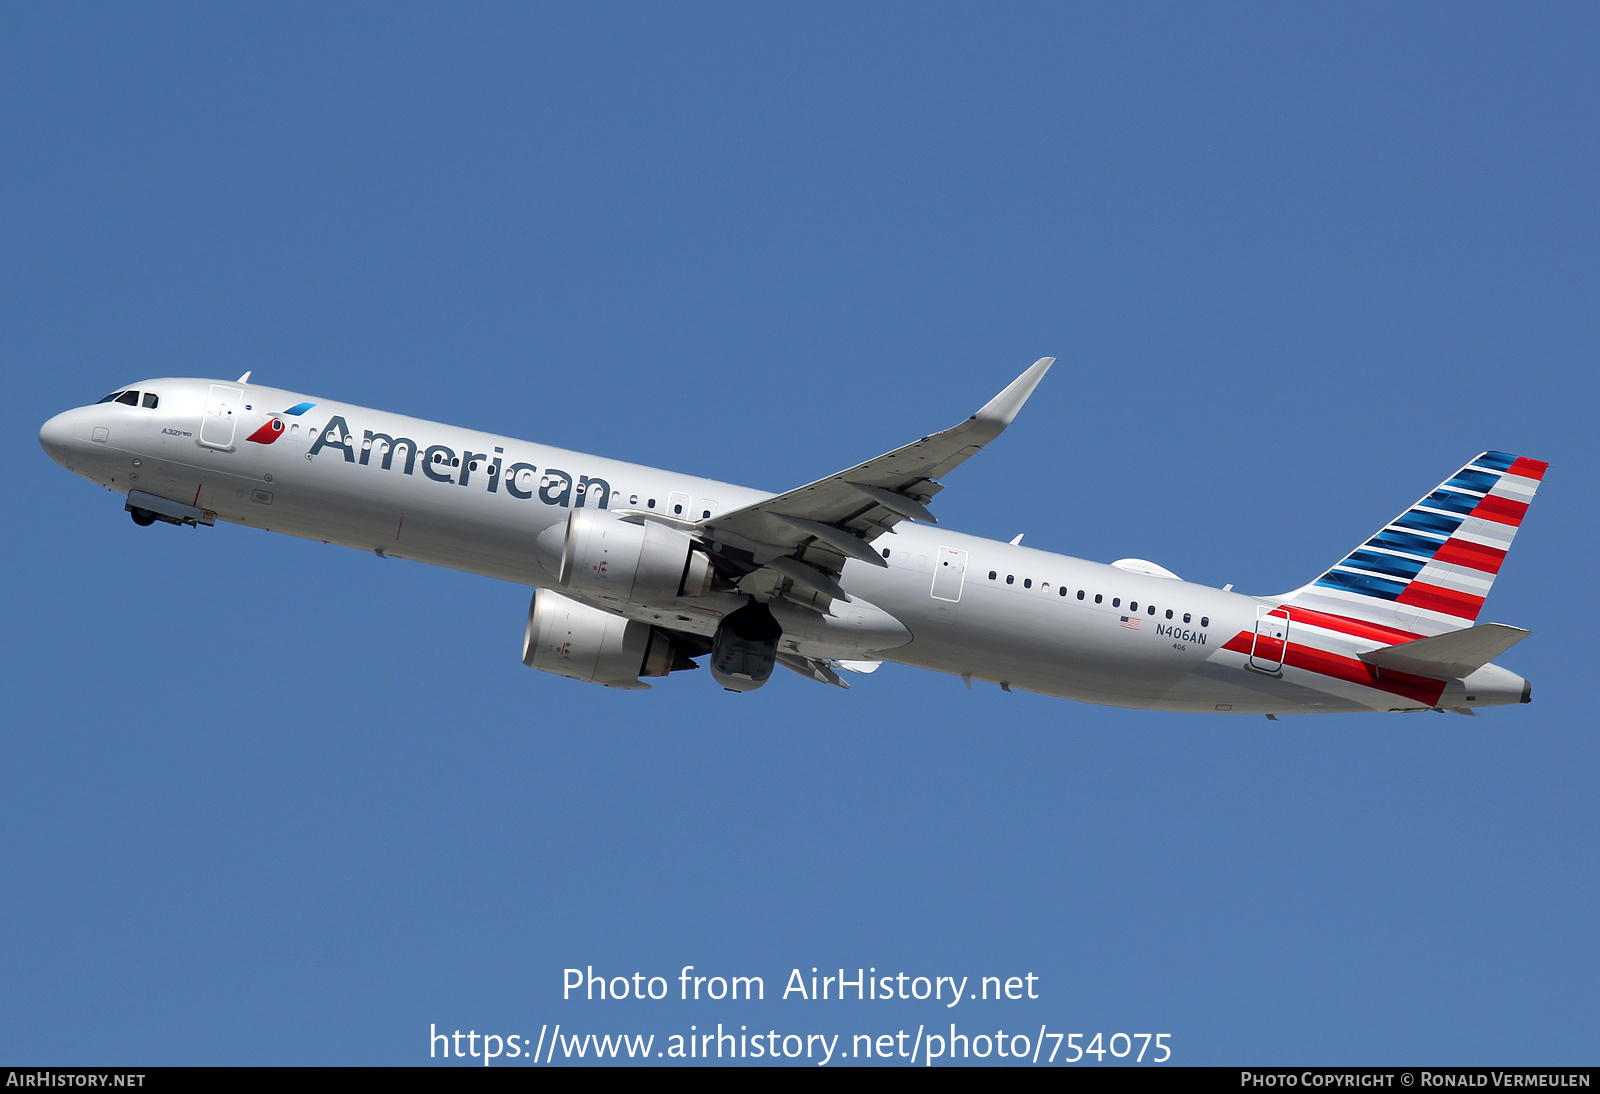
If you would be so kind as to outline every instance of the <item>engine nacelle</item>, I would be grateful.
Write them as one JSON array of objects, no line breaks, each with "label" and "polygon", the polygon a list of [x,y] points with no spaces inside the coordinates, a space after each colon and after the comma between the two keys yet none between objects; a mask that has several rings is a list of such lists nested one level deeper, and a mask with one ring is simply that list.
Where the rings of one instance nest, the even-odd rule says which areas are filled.
[{"label": "engine nacelle", "polygon": [[542,671],[620,689],[643,690],[651,686],[638,678],[642,676],[664,676],[673,671],[696,668],[696,664],[675,647],[666,631],[607,613],[544,589],[536,589],[530,604],[523,648],[523,664]]},{"label": "engine nacelle", "polygon": [[714,679],[727,690],[745,692],[761,687],[770,676],[776,660],[778,641],[783,632],[766,604],[753,602],[723,618],[714,638],[710,664]]},{"label": "engine nacelle", "polygon": [[565,525],[553,525],[538,537],[535,548],[541,562],[567,589],[629,601],[650,602],[708,595],[714,572],[708,555],[685,533],[654,522],[632,523],[600,509],[573,509]]}]

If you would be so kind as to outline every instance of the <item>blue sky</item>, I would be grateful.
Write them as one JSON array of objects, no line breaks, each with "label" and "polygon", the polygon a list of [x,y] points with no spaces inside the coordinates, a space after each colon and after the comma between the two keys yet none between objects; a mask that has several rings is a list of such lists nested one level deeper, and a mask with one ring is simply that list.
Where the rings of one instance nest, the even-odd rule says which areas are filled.
[{"label": "blue sky", "polygon": [[[837,6],[10,6],[0,13],[0,355],[5,371],[7,702],[0,828],[0,1058],[27,1063],[419,1063],[430,1026],[536,1036],[540,1027],[666,1035],[720,1022],[790,1032],[878,1033],[942,1022],[1075,1032],[1168,1032],[1179,1063],[1595,1063],[1600,1028],[1594,643],[1597,29],[1592,6],[1357,5]],[[518,662],[526,589],[244,529],[136,529],[115,498],[53,465],[35,442],[43,419],[139,377],[254,373],[264,383],[763,487],[792,487],[957,421],[1041,354],[1060,361],[1007,436],[949,477],[937,508],[945,525],[1097,560],[1148,557],[1193,580],[1269,594],[1301,584],[1485,447],[1553,464],[1484,616],[1537,631],[1502,660],[1534,681],[1533,705],[1457,716],[1215,718],[1093,708],[889,666],[845,693],[784,674],[754,695],[722,694],[699,672],[629,695],[531,673]],[[1039,977],[1040,999],[959,1014],[921,1003],[809,1005],[772,999],[793,967]],[[761,1005],[561,1001],[563,967],[673,976],[684,966],[767,979]]]}]

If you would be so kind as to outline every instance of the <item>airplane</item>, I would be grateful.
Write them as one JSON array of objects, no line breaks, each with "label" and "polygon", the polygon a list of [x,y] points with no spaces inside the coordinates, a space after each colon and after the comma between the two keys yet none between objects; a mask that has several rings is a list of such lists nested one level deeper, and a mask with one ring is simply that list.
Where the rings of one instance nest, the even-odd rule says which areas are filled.
[{"label": "airplane", "polygon": [[69,470],[121,494],[136,524],[212,525],[221,520],[533,586],[521,650],[524,665],[560,676],[632,691],[708,657],[710,678],[732,693],[760,689],[780,665],[818,682],[848,688],[844,673],[872,672],[886,661],[1046,695],[1143,710],[1268,714],[1431,710],[1475,714],[1476,708],[1530,702],[1531,683],[1491,661],[1532,632],[1476,619],[1548,464],[1485,450],[1308,584],[1278,596],[1253,596],[1187,582],[1149,560],[1092,561],[940,529],[930,507],[946,476],[1007,429],[1054,361],[1044,357],[963,422],[801,487],[776,494],[253,384],[183,377],[145,380],[48,419],[39,432],[44,451]]}]

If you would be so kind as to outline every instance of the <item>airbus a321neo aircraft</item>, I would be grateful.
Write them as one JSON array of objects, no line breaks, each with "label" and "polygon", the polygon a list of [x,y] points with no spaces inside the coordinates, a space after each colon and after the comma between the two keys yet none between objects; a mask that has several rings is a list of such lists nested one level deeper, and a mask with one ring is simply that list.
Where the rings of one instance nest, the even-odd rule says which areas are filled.
[{"label": "airbus a321neo aircraft", "polygon": [[778,663],[816,681],[847,687],[837,670],[870,671],[886,660],[1081,701],[1157,710],[1250,713],[1453,710],[1530,701],[1530,683],[1490,661],[1530,632],[1475,620],[1548,464],[1499,452],[1483,452],[1306,586],[1278,596],[1250,596],[1189,583],[1150,561],[1126,558],[1107,565],[939,529],[929,507],[947,475],[1006,429],[1052,363],[1042,358],[963,423],[781,495],[250,384],[173,378],[144,381],[48,420],[39,437],[49,456],[76,473],[128,496],[125,507],[139,525],[232,522],[532,585],[522,661],[546,672],[629,690],[709,656],[710,676],[729,691],[757,689]]}]

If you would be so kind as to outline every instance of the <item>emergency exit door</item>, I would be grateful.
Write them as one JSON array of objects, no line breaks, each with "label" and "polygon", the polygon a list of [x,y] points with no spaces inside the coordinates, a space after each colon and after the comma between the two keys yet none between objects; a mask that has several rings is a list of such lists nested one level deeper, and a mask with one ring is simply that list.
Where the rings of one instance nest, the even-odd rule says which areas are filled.
[{"label": "emergency exit door", "polygon": [[947,547],[940,547],[935,556],[935,566],[931,592],[932,598],[950,602],[958,602],[961,598],[968,555],[968,551]]},{"label": "emergency exit door", "polygon": [[1271,672],[1281,672],[1288,648],[1290,619],[1287,610],[1280,608],[1269,611],[1259,607],[1249,661],[1249,666],[1260,671]]}]

